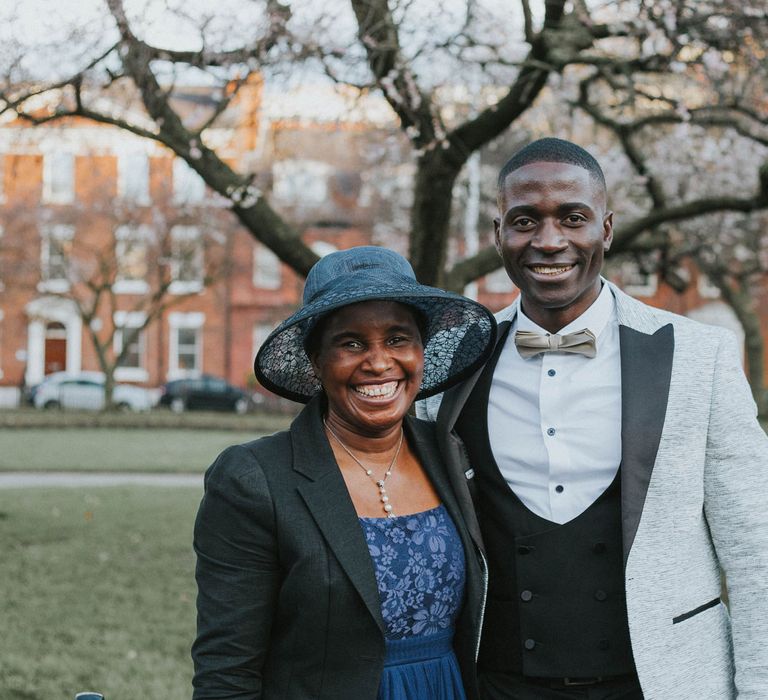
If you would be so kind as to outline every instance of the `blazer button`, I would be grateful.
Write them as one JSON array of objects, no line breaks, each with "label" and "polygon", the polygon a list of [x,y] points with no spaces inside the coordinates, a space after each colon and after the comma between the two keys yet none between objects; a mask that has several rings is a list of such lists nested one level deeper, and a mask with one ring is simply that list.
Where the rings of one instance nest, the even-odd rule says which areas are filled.
[{"label": "blazer button", "polygon": [[531,651],[535,648],[536,644],[535,640],[529,638],[525,640],[524,645],[525,649],[529,651]]},{"label": "blazer button", "polygon": [[529,590],[525,590],[521,592],[520,596],[522,600],[522,601],[527,602],[531,601],[533,597],[533,593]]},{"label": "blazer button", "polygon": [[609,640],[605,639],[601,639],[598,643],[598,649],[602,651],[605,651],[609,649],[610,645]]},{"label": "blazer button", "polygon": [[601,542],[596,542],[598,543],[595,543],[592,549],[595,554],[600,554],[605,553],[606,549],[606,547],[605,543]]},{"label": "blazer button", "polygon": [[594,596],[597,601],[601,601],[601,602],[606,600],[608,596],[606,592],[602,590],[598,589],[595,593]]}]

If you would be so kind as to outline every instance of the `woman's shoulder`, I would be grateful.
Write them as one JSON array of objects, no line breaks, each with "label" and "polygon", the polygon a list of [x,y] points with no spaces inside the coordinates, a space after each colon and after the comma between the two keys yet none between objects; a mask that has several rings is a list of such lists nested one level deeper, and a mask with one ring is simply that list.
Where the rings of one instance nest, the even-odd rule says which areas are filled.
[{"label": "woman's shoulder", "polygon": [[277,468],[290,458],[290,437],[288,431],[283,431],[240,444],[230,446],[223,450],[206,472],[206,483],[212,480],[240,481],[245,480],[262,479],[266,477],[267,473]]}]

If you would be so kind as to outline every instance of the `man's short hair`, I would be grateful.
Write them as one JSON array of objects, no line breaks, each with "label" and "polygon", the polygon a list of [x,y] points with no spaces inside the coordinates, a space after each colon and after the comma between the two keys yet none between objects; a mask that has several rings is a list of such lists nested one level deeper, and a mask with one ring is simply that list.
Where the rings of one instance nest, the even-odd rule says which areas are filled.
[{"label": "man's short hair", "polygon": [[551,137],[547,137],[535,141],[522,148],[507,161],[500,171],[497,183],[498,192],[501,193],[507,176],[514,171],[526,165],[536,162],[553,162],[570,164],[585,168],[597,184],[606,190],[606,183],[602,169],[594,157],[581,147],[573,143],[562,139]]}]

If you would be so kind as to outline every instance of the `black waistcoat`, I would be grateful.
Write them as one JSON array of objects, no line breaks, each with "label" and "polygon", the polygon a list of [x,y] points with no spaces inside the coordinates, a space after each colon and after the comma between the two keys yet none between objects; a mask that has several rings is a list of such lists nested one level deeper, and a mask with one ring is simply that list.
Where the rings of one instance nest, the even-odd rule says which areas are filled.
[{"label": "black waistcoat", "polygon": [[507,485],[493,457],[488,434],[487,407],[493,373],[506,337],[500,339],[494,354],[468,400],[455,426],[466,447],[475,475],[472,488],[489,562],[489,584],[478,670],[513,672],[536,677],[580,677],[620,675],[634,671],[627,618],[622,549],[620,479],[618,473],[610,487],[582,514],[561,526],[531,512]]}]

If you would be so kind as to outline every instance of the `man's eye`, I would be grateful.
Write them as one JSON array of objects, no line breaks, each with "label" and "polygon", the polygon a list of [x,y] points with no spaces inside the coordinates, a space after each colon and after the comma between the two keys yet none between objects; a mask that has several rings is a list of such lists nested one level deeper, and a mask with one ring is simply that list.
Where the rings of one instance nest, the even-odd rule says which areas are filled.
[{"label": "man's eye", "polygon": [[512,225],[519,228],[525,228],[535,224],[533,220],[527,217],[519,217],[513,220]]},{"label": "man's eye", "polygon": [[579,224],[583,223],[587,220],[583,215],[579,214],[570,214],[565,218],[566,223],[573,224]]}]

